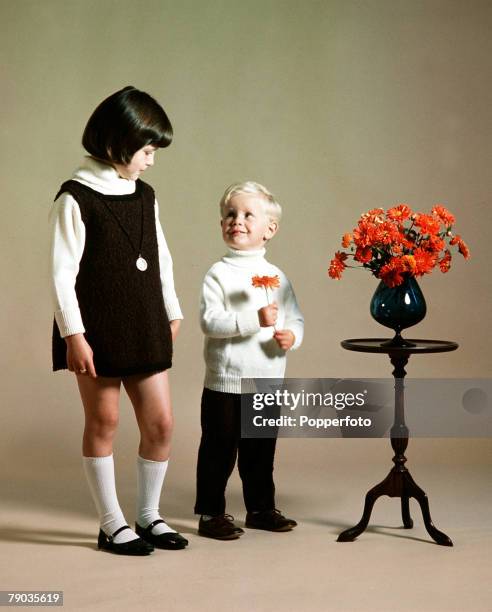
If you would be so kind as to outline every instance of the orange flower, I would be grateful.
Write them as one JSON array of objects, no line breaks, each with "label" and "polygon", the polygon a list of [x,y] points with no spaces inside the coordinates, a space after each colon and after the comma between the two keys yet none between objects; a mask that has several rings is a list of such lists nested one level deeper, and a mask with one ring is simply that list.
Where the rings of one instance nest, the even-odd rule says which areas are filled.
[{"label": "orange flower", "polygon": [[460,240],[458,244],[458,249],[465,259],[468,259],[470,256],[470,251],[468,247],[464,241]]},{"label": "orange flower", "polygon": [[386,215],[389,219],[401,222],[409,218],[413,211],[405,204],[401,204],[399,205],[388,209]]},{"label": "orange flower", "polygon": [[421,247],[432,252],[437,253],[444,249],[445,243],[443,239],[438,236],[430,234],[424,241],[423,239],[420,245]]},{"label": "orange flower", "polygon": [[365,247],[371,245],[374,241],[375,225],[367,221],[362,220],[358,222],[358,227],[353,230],[353,240],[357,247]]},{"label": "orange flower", "polygon": [[415,276],[422,276],[423,274],[430,273],[435,265],[437,261],[437,257],[434,253],[427,251],[421,248],[416,248],[413,254],[414,256],[416,266],[415,271]]},{"label": "orange flower", "polygon": [[345,260],[347,259],[348,255],[345,253],[339,251],[335,253],[335,257],[331,260],[330,265],[328,272],[329,276],[333,279],[339,280],[341,277],[343,271],[346,267]]},{"label": "orange flower", "polygon": [[418,213],[414,216],[416,217],[414,223],[419,227],[422,234],[437,234],[439,231],[439,222],[436,218],[431,215]]},{"label": "orange flower", "polygon": [[401,257],[402,264],[407,272],[409,272],[413,275],[416,272],[417,268],[417,264],[414,256],[412,255],[405,255]]},{"label": "orange flower", "polygon": [[354,257],[355,260],[360,262],[361,263],[368,263],[372,258],[372,249],[369,245],[365,247],[358,247],[355,252]]},{"label": "orange flower", "polygon": [[401,258],[394,257],[385,265],[381,269],[378,277],[389,287],[394,287],[399,285],[403,283],[404,279],[403,273],[405,272],[405,266],[401,259]]},{"label": "orange flower", "polygon": [[254,276],[252,279],[252,284],[255,288],[259,288],[272,289],[280,287],[280,280],[277,274],[274,276]]},{"label": "orange flower", "polygon": [[435,205],[432,209],[432,213],[438,217],[443,224],[449,227],[454,224],[455,218],[444,206],[440,205]]},{"label": "orange flower", "polygon": [[384,210],[381,208],[375,208],[361,215],[361,220],[370,222],[371,223],[382,223],[384,220]]},{"label": "orange flower", "polygon": [[345,233],[342,238],[342,245],[344,248],[348,248],[353,239],[353,237],[351,233]]},{"label": "orange flower", "polygon": [[460,235],[456,235],[450,240],[450,245],[458,245],[458,249],[465,259],[468,259],[470,256],[470,252],[468,247],[464,241],[462,239]]},{"label": "orange flower", "polygon": [[385,221],[376,228],[374,232],[374,242],[378,244],[387,245],[394,243],[399,241],[400,237],[400,230],[394,222],[389,221]]},{"label": "orange flower", "polygon": [[447,248],[443,257],[439,262],[439,267],[440,265],[441,272],[445,273],[449,271],[451,264],[451,254],[450,252]]}]

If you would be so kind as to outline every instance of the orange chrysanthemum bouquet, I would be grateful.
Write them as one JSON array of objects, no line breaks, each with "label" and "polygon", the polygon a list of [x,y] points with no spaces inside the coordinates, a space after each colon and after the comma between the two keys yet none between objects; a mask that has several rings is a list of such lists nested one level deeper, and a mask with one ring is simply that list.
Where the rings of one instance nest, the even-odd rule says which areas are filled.
[{"label": "orange chrysanthemum bouquet", "polygon": [[352,233],[343,234],[342,243],[343,248],[350,248],[350,252],[337,251],[330,264],[328,273],[331,278],[340,279],[345,268],[359,266],[349,266],[346,262],[350,256],[391,288],[403,284],[405,276],[417,277],[429,273],[438,265],[442,272],[447,272],[450,268],[452,255],[449,246],[456,246],[465,259],[469,257],[469,249],[459,235],[453,233],[452,228],[456,218],[443,206],[438,204],[432,208],[431,214],[415,213],[405,204],[401,204],[385,211],[381,208],[374,209],[362,215]]},{"label": "orange chrysanthemum bouquet", "polygon": [[[342,239],[342,246],[350,251],[337,251],[330,264],[328,272],[331,278],[340,279],[346,267],[358,267],[367,269],[381,281],[371,301],[370,310],[372,317],[381,324],[394,330],[395,334],[393,339],[384,344],[388,346],[413,346],[411,342],[401,338],[401,331],[421,321],[426,315],[426,302],[415,278],[430,273],[437,265],[444,274],[450,269],[452,257],[450,247],[456,246],[466,260],[469,256],[469,249],[461,237],[453,232],[454,216],[442,205],[433,206],[430,214],[415,213],[405,204],[400,204],[385,211],[381,208],[374,209],[362,215],[352,233],[345,233]],[[362,266],[351,266],[346,263],[350,257]]]}]

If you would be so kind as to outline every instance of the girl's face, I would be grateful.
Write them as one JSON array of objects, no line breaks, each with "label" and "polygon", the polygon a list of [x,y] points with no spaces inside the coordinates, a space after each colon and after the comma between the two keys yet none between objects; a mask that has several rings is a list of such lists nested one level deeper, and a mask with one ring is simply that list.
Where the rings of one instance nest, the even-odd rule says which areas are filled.
[{"label": "girl's face", "polygon": [[150,166],[154,166],[154,157],[157,147],[150,144],[138,150],[133,156],[128,164],[113,164],[115,168],[121,177],[130,180],[135,180]]}]

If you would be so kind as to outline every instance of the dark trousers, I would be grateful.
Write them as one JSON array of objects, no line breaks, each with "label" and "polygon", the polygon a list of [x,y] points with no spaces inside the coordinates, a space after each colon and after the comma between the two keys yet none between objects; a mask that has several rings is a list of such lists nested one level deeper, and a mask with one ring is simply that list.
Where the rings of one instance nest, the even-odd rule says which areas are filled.
[{"label": "dark trousers", "polygon": [[201,403],[201,419],[202,435],[198,454],[197,477],[197,495],[194,513],[214,516],[225,513],[225,492],[228,479],[232,472],[237,458],[239,474],[242,481],[245,505],[248,512],[271,510],[275,507],[274,496],[275,490],[273,478],[273,469],[276,438],[241,438],[241,395],[214,391],[204,388]]}]

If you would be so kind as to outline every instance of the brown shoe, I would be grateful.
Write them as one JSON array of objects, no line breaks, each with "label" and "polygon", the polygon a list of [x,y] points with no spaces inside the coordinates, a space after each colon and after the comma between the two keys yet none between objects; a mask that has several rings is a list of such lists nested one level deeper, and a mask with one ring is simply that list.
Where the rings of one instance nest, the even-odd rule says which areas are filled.
[{"label": "brown shoe", "polygon": [[198,532],[202,536],[220,540],[227,540],[238,539],[245,531],[233,524],[234,517],[228,514],[223,514],[221,515],[215,516],[207,520],[200,518]]},{"label": "brown shoe", "polygon": [[260,529],[277,532],[283,532],[292,530],[298,524],[295,520],[284,517],[279,510],[276,509],[272,510],[259,512],[247,513],[245,524],[248,528]]}]

